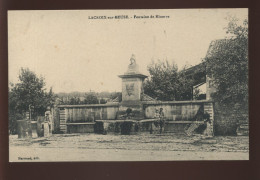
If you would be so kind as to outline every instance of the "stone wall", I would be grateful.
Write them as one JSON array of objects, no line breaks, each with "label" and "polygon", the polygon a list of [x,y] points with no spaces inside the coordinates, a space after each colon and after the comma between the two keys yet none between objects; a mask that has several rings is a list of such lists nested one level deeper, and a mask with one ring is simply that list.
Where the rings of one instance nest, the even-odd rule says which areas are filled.
[{"label": "stone wall", "polygon": [[[117,117],[118,107],[118,103],[113,103],[115,104],[103,104],[83,105],[62,105],[58,106],[59,112],[59,120],[55,120],[56,123],[59,123],[60,131],[64,132],[68,131],[67,127],[67,123],[87,123],[94,122],[94,120],[115,120]],[[73,129],[77,127],[71,127]]]},{"label": "stone wall", "polygon": [[248,116],[248,110],[241,105],[237,104],[235,106],[229,107],[221,105],[220,105],[217,103],[215,103],[215,124],[214,122],[215,130],[215,134],[218,135],[237,135],[237,131],[240,125],[247,125],[247,132],[248,130],[248,125],[249,121]]},{"label": "stone wall", "polygon": [[[118,102],[113,104],[107,104],[85,105],[62,105],[58,106],[59,112],[59,120],[55,120],[56,123],[59,123],[60,131],[64,132],[64,133],[68,132],[72,132],[81,127],[76,127],[75,123],[82,123],[82,126],[94,126],[87,123],[94,123],[95,120],[114,120],[118,119],[118,114],[120,106]],[[164,108],[163,109],[166,121],[192,121],[196,120],[196,115],[200,109],[201,110],[209,113],[212,121],[214,120],[213,102],[209,101],[201,100],[203,101],[172,101],[162,102],[156,101],[142,102],[143,105],[144,119],[153,119],[155,114],[156,109]],[[173,124],[172,127],[176,129],[175,126],[183,126],[179,124]],[[170,125],[169,128],[165,128],[170,132],[171,130]],[[79,131],[84,132],[82,129]],[[57,127],[57,125],[54,126]]]},{"label": "stone wall", "polygon": [[94,105],[63,105],[59,106],[59,109],[64,109],[66,116],[66,121],[69,122],[92,122],[96,119],[100,120],[107,119],[116,119],[116,117],[118,109],[118,104],[106,105],[108,104],[98,104]]},{"label": "stone wall", "polygon": [[82,124],[78,123],[76,126],[76,124],[72,124],[67,127],[67,132],[70,133],[94,133],[94,127],[95,123]]},{"label": "stone wall", "polygon": [[164,102],[145,102],[144,104],[145,114],[145,118],[153,118],[155,114],[156,109],[164,108],[163,109],[164,115],[166,120],[171,121],[190,121],[195,120],[194,118],[198,111],[201,106],[202,106],[202,110],[204,110],[204,104],[209,103],[213,103],[210,101],[166,101]]}]

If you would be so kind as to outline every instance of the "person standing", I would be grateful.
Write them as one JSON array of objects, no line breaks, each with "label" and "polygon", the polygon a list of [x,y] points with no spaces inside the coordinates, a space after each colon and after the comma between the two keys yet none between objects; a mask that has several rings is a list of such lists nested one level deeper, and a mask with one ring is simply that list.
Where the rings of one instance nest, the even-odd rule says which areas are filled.
[{"label": "person standing", "polygon": [[156,107],[155,112],[154,118],[155,120],[151,123],[150,134],[152,134],[158,131],[157,128],[158,130],[159,123],[160,113],[159,115],[159,111]]},{"label": "person standing", "polygon": [[163,108],[160,108],[159,115],[159,120],[160,118],[159,122],[160,130],[160,134],[164,132],[165,122]]},{"label": "person standing", "polygon": [[204,121],[204,124],[206,124],[206,127],[203,134],[207,136],[213,136],[213,131],[211,122],[210,117],[210,116],[207,112],[203,114],[205,115],[203,117]]}]

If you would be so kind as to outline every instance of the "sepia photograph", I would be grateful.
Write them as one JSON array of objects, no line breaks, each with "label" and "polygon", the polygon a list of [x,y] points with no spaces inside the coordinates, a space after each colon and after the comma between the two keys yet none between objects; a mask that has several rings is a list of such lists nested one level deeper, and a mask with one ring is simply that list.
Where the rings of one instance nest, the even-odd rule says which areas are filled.
[{"label": "sepia photograph", "polygon": [[248,8],[219,8],[214,9],[139,9],[117,10],[8,10],[8,106],[9,162],[38,162],[148,161],[249,160],[249,152],[248,57]]}]

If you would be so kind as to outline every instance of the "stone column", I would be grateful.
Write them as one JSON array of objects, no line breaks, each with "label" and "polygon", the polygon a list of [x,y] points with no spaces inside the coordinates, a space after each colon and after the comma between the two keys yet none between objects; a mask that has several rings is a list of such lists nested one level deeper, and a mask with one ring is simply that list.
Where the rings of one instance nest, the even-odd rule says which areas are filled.
[{"label": "stone column", "polygon": [[205,134],[209,136],[214,136],[214,127],[213,129],[214,123],[214,109],[213,102],[206,102],[208,103],[204,103],[204,113],[208,113],[210,116],[210,122],[212,123],[207,122],[207,127],[205,131]]},{"label": "stone column", "polygon": [[211,78],[208,76],[206,76],[206,99],[208,100],[212,100],[211,94],[215,92],[216,92],[216,88],[214,86],[214,82],[213,78]]}]

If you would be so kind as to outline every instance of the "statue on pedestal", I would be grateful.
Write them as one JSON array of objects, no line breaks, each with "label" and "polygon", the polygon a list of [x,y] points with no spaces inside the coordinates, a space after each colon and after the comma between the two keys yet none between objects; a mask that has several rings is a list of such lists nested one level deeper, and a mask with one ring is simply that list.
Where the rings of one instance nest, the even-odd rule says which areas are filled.
[{"label": "statue on pedestal", "polygon": [[135,55],[133,53],[130,59],[130,64],[128,65],[128,69],[126,73],[127,74],[138,74],[139,72],[139,68],[137,64],[136,63]]},{"label": "statue on pedestal", "polygon": [[130,63],[131,61],[130,65],[132,65],[132,66],[136,64],[135,55],[133,53],[130,59]]}]

